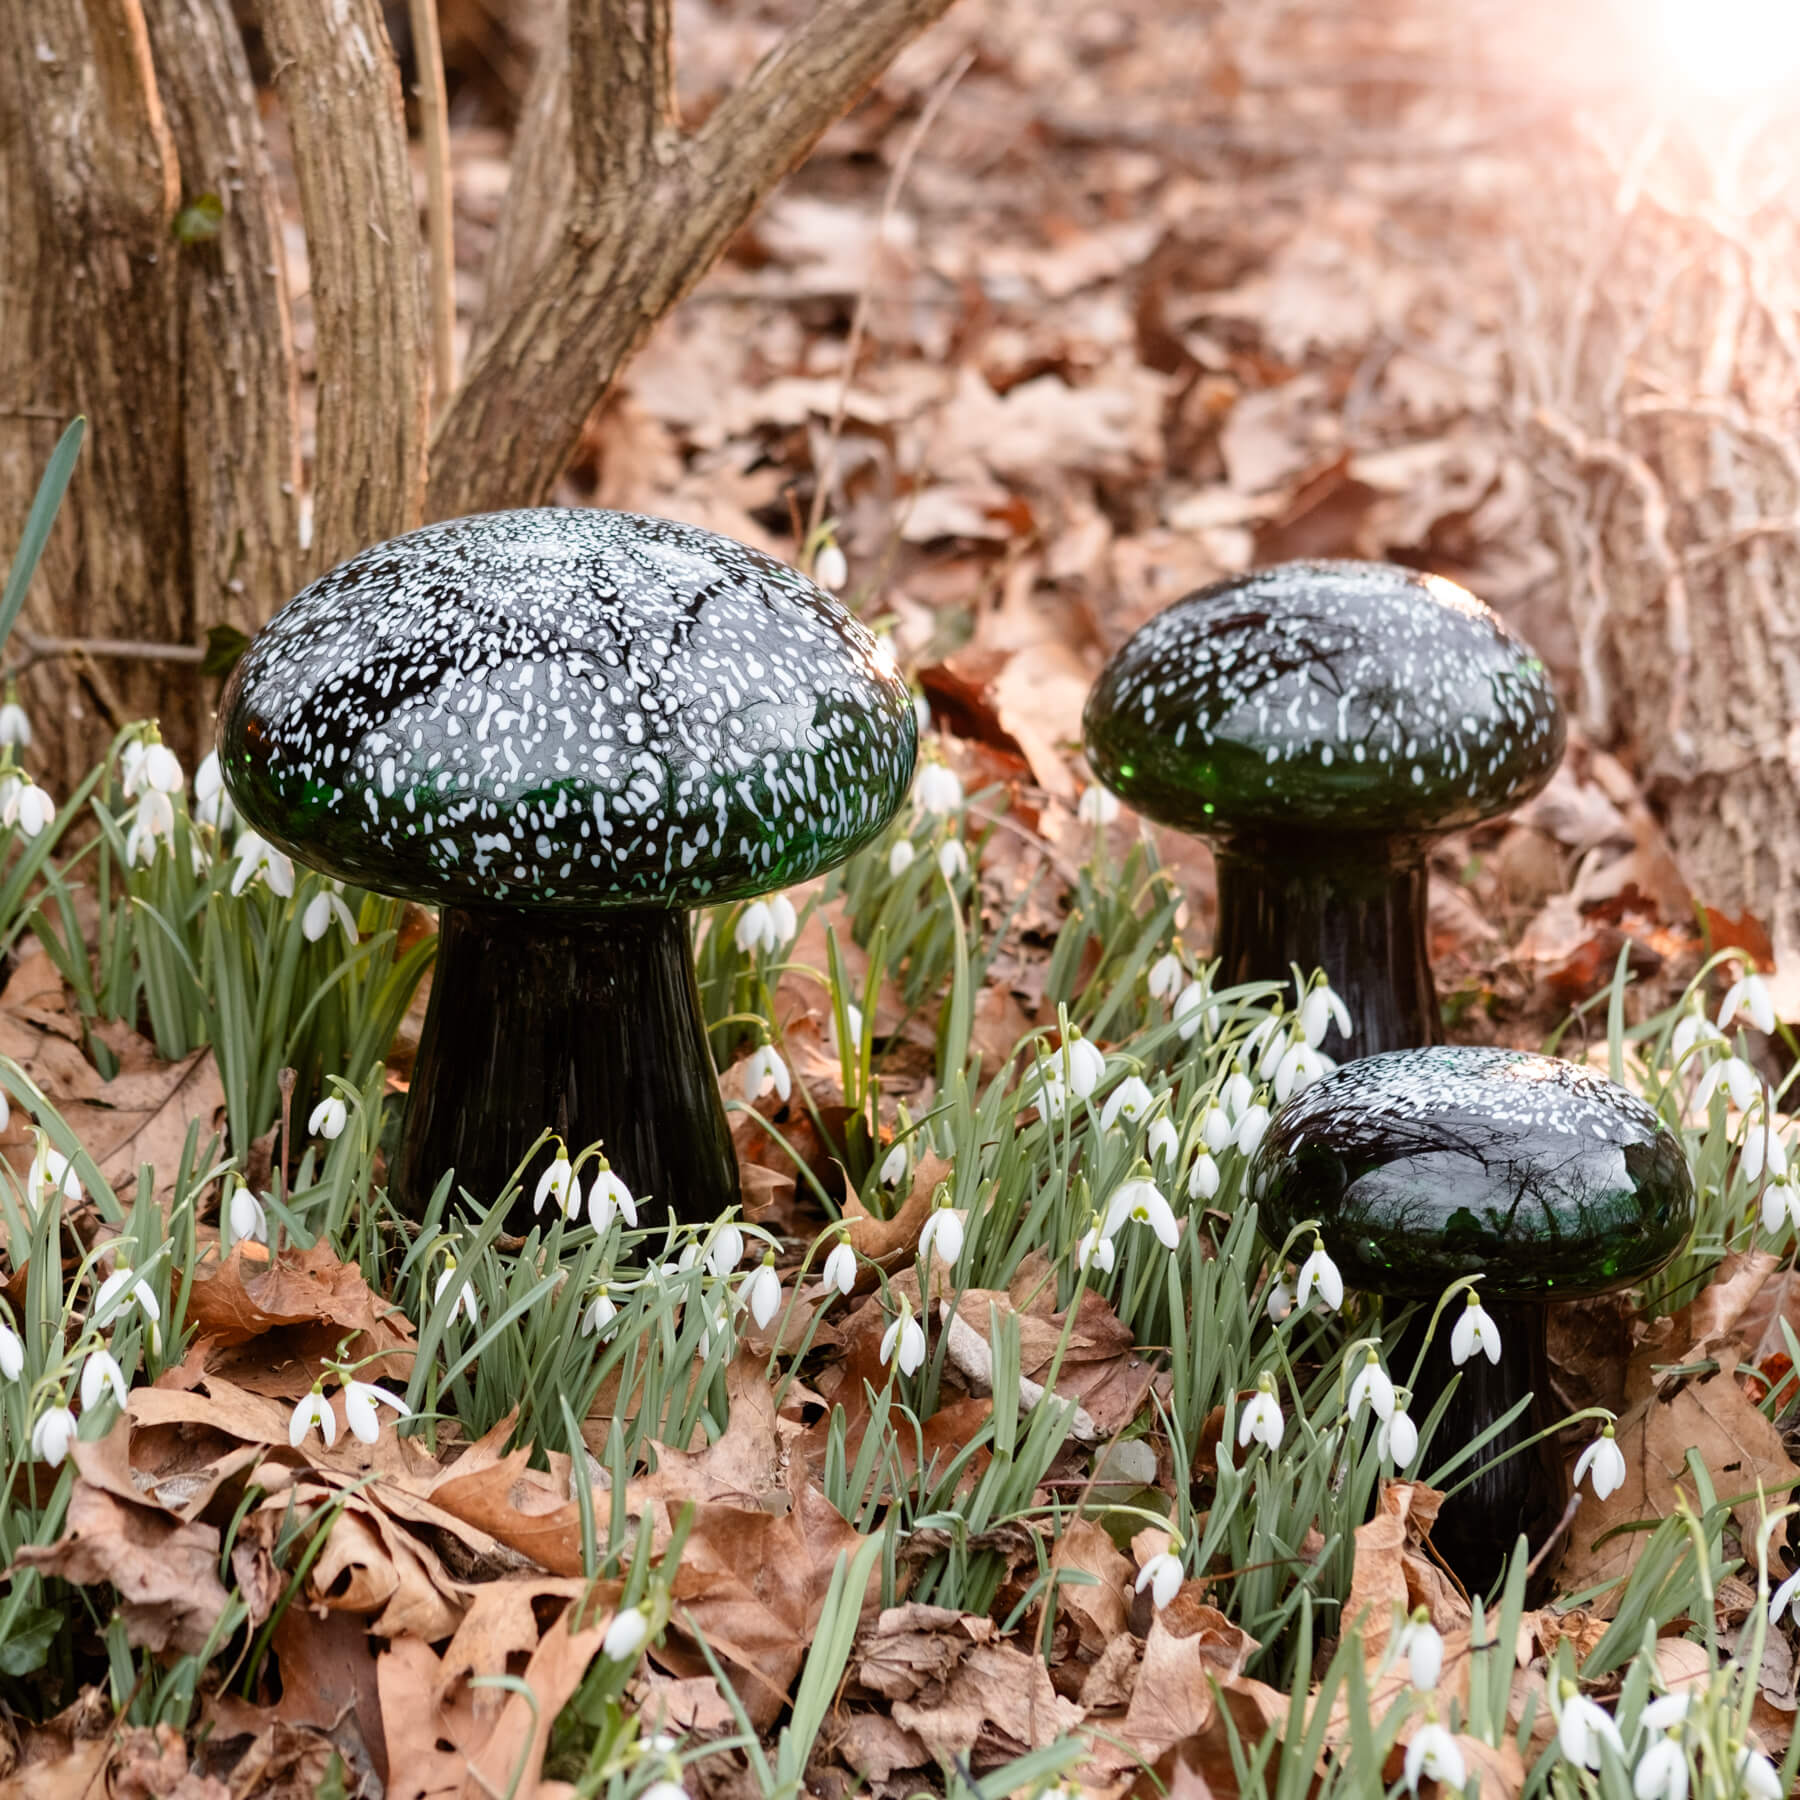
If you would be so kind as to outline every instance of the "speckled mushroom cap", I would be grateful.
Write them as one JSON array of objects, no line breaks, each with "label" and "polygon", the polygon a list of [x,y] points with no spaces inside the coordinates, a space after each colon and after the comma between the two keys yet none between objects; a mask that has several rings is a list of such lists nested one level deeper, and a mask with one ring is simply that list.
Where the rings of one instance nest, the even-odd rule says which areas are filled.
[{"label": "speckled mushroom cap", "polygon": [[436,903],[592,909],[640,905],[679,907],[752,895],[803,879],[841,860],[880,831],[907,794],[917,747],[911,699],[884,648],[829,595],[786,566],[733,540],[683,524],[602,510],[541,508],[469,517],[429,526],[363,552],[314,582],[279,612],[240,661],[222,702],[219,741],[225,784],[253,828],[304,862],[361,886]]},{"label": "speckled mushroom cap", "polygon": [[1695,1222],[1694,1190],[1683,1149],[1646,1103],[1584,1067],[1547,1056],[1491,1048],[1441,1047],[1389,1052],[1345,1064],[1280,1107],[1256,1155],[1250,1178],[1265,1235],[1279,1243],[1295,1225],[1314,1218],[1347,1284],[1389,1296],[1434,1298],[1454,1279],[1481,1272],[1484,1298],[1549,1300],[1604,1292],[1642,1280],[1680,1250]]},{"label": "speckled mushroom cap", "polygon": [[1542,661],[1479,600],[1450,581],[1390,565],[1344,561],[1286,563],[1213,584],[1177,602],[1143,626],[1109,661],[1088,699],[1084,721],[1087,758],[1099,779],[1138,811],[1177,828],[1217,835],[1256,834],[1293,828],[1397,833],[1446,831],[1504,811],[1545,785],[1563,753],[1565,725]]}]

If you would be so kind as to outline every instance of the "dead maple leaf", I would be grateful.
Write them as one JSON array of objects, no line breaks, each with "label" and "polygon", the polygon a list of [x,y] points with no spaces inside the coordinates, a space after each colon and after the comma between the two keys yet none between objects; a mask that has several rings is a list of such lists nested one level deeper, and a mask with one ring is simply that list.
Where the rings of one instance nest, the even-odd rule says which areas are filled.
[{"label": "dead maple leaf", "polygon": [[1201,1584],[1190,1583],[1153,1617],[1127,1713],[1118,1733],[1149,1762],[1203,1730],[1214,1715],[1216,1685],[1237,1678],[1258,1647],[1257,1641],[1200,1598]]},{"label": "dead maple leaf", "polygon": [[969,1754],[977,1766],[994,1765],[1047,1745],[1073,1730],[1084,1717],[1079,1705],[1056,1694],[1044,1661],[1003,1642],[975,1645],[954,1670],[938,1698],[895,1702],[892,1719],[941,1756]]}]

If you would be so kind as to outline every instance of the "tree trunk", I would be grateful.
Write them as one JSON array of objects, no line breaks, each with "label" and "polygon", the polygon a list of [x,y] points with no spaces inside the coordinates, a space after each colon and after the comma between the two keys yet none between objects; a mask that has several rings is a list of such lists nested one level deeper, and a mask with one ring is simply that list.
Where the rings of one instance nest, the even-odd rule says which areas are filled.
[{"label": "tree trunk", "polygon": [[[1579,147],[1542,194],[1560,196],[1557,216],[1537,220],[1521,270],[1522,314],[1516,363],[1521,428],[1545,487],[1542,523],[1560,558],[1581,651],[1580,710],[1590,736],[1621,749],[1644,780],[1698,899],[1731,915],[1749,910],[1768,932],[1781,969],[1800,977],[1800,463],[1794,396],[1800,386],[1800,248],[1792,158],[1786,159],[1785,192],[1772,186],[1781,146],[1759,164],[1759,134],[1744,132],[1729,164],[1710,164],[1660,125],[1613,158]],[[1765,182],[1753,212],[1739,197],[1755,181]]]}]

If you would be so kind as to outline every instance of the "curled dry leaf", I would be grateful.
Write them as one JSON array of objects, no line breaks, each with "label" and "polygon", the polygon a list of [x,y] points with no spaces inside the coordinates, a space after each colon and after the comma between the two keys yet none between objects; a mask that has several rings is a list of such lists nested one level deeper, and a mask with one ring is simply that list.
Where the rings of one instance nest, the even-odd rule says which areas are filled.
[{"label": "curled dry leaf", "polygon": [[858,1255],[880,1263],[901,1255],[909,1256],[917,1251],[919,1236],[929,1214],[937,1185],[952,1173],[952,1164],[929,1150],[922,1155],[914,1167],[908,1197],[898,1212],[886,1220],[872,1216],[853,1193],[847,1198],[842,1219]]},{"label": "curled dry leaf", "polygon": [[1206,1728],[1215,1710],[1215,1685],[1237,1679],[1258,1647],[1257,1641],[1199,1598],[1197,1584],[1191,1584],[1153,1617],[1120,1736],[1149,1761]]},{"label": "curled dry leaf", "polygon": [[893,1721],[940,1756],[969,1755],[977,1766],[990,1766],[1045,1746],[1073,1730],[1083,1720],[1082,1708],[1057,1694],[1044,1661],[1002,1642],[974,1646],[952,1673],[940,1694],[894,1703]]}]

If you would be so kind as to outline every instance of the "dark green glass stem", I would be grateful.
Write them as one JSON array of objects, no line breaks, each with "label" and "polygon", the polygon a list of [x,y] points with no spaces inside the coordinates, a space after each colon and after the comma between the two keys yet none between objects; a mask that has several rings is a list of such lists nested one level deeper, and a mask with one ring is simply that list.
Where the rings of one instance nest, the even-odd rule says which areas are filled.
[{"label": "dark green glass stem", "polygon": [[[1451,1335],[1464,1300],[1458,1295],[1447,1305],[1425,1353],[1407,1410],[1422,1424],[1454,1376],[1462,1377],[1420,1463],[1435,1467],[1529,1395],[1525,1411],[1446,1480],[1447,1487],[1555,1424],[1559,1416],[1550,1392],[1546,1307],[1527,1303],[1483,1302],[1499,1331],[1503,1354],[1496,1365],[1479,1351],[1459,1368],[1450,1360]],[[1522,1532],[1535,1555],[1560,1522],[1568,1496],[1565,1471],[1554,1437],[1546,1436],[1491,1468],[1445,1503],[1431,1532],[1433,1545],[1472,1595],[1490,1591]],[[1418,1356],[1432,1309],[1422,1305],[1406,1328],[1388,1365],[1396,1381],[1403,1381]],[[1556,1561],[1549,1557],[1528,1586],[1528,1604],[1537,1605],[1549,1593]]]},{"label": "dark green glass stem", "polygon": [[1426,944],[1428,879],[1422,842],[1366,835],[1325,840],[1308,833],[1300,844],[1237,840],[1216,844],[1219,987],[1257,980],[1290,981],[1292,964],[1305,973],[1322,966],[1351,1016],[1355,1033],[1347,1046],[1334,1032],[1323,1047],[1339,1060],[1441,1042],[1443,1029]]},{"label": "dark green glass stem", "polygon": [[[559,1133],[572,1155],[596,1140],[639,1201],[650,1196],[640,1222],[657,1223],[668,1209],[684,1220],[709,1221],[739,1199],[737,1170],[700,1009],[686,916],[676,910],[632,909],[572,919],[544,913],[443,908],[432,991],[392,1184],[396,1204],[417,1218],[447,1168],[480,1204],[492,1203],[541,1130]],[[546,1151],[528,1173],[506,1228],[517,1235],[533,1224],[532,1197]]]}]

